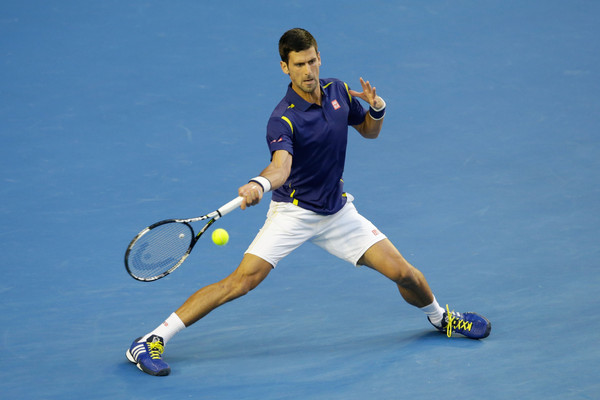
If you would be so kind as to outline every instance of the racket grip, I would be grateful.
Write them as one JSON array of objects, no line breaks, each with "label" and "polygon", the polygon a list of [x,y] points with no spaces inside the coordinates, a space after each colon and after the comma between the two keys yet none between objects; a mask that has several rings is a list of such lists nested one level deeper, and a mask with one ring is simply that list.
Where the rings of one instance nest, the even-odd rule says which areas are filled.
[{"label": "racket grip", "polygon": [[229,202],[224,205],[217,210],[221,217],[227,214],[237,208],[241,206],[243,199],[244,198],[240,196]]}]

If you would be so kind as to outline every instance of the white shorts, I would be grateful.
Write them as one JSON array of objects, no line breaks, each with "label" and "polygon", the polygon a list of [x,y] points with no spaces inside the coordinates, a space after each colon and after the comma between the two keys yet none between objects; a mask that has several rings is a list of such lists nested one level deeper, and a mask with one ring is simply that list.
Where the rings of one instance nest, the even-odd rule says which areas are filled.
[{"label": "white shorts", "polygon": [[289,203],[271,201],[266,222],[245,252],[258,256],[276,267],[278,262],[306,241],[310,241],[334,255],[355,265],[366,251],[374,244],[386,238],[372,223],[358,213],[352,202],[353,198],[350,194],[344,207],[334,215],[321,215]]}]

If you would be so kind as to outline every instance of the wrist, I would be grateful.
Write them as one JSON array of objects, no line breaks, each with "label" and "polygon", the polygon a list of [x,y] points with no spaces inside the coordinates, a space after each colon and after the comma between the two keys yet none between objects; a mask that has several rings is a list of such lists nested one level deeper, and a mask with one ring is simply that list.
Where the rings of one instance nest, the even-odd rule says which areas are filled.
[{"label": "wrist", "polygon": [[262,187],[263,191],[263,193],[269,192],[272,188],[271,182],[266,178],[262,176],[258,176],[253,178],[248,182],[253,182],[258,184]]},{"label": "wrist", "polygon": [[379,96],[379,100],[381,100],[381,104],[376,107],[370,106],[369,110],[369,114],[373,120],[378,120],[382,119],[385,115],[386,104],[384,100],[380,97]]}]

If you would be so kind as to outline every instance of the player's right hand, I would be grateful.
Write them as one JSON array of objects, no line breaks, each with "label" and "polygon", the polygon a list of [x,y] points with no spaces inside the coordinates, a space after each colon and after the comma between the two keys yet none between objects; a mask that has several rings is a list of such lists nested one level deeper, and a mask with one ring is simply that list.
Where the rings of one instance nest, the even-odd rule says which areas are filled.
[{"label": "player's right hand", "polygon": [[263,196],[263,190],[260,184],[254,182],[250,182],[238,188],[238,193],[243,199],[241,206],[243,210],[250,206],[258,204],[261,200]]}]

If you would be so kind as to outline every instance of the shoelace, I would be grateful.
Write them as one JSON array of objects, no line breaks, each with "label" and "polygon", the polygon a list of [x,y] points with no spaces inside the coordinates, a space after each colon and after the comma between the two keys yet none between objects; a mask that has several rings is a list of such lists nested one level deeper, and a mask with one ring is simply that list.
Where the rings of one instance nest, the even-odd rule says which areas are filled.
[{"label": "shoelace", "polygon": [[153,342],[149,343],[149,349],[150,357],[153,359],[160,359],[161,355],[164,351],[164,347],[161,343],[161,342],[155,339]]},{"label": "shoelace", "polygon": [[[468,322],[458,316],[455,315],[454,311],[450,312],[448,305],[446,305],[447,314],[448,318],[446,329],[447,337],[451,337],[453,330],[463,330],[470,331],[472,328],[473,322]],[[456,323],[456,327],[454,326]]]}]

